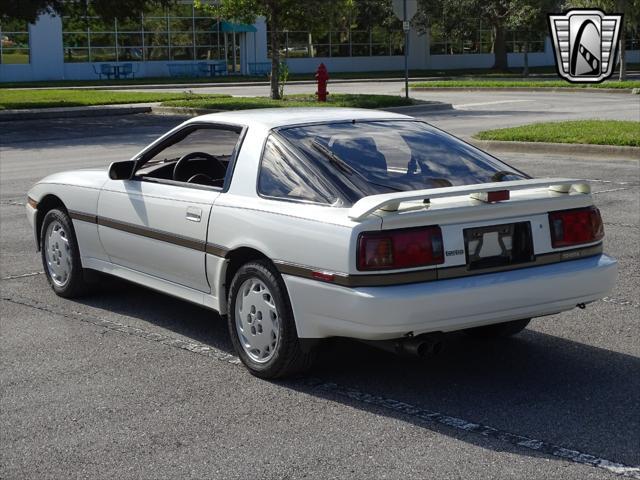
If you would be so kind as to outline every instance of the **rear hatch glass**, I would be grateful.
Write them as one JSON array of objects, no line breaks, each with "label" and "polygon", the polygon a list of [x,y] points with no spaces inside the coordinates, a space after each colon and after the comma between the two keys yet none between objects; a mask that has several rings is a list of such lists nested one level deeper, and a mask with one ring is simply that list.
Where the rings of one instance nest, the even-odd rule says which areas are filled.
[{"label": "rear hatch glass", "polygon": [[456,138],[423,122],[398,120],[394,121],[369,121],[320,124],[285,128],[278,131],[294,147],[323,171],[342,190],[347,189],[354,195],[347,195],[356,200],[365,196],[383,193],[522,179],[530,177],[516,169]]}]

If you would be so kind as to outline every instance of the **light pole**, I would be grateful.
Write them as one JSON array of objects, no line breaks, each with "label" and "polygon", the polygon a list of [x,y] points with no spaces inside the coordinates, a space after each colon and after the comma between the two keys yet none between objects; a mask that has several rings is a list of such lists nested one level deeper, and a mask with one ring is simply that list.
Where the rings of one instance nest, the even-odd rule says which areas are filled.
[{"label": "light pole", "polygon": [[408,21],[407,8],[407,0],[403,0],[403,29],[405,33],[404,59],[405,79],[405,98],[409,98],[408,85],[408,60],[409,38],[410,22]]},{"label": "light pole", "polygon": [[397,17],[402,19],[403,29],[405,35],[404,48],[405,85],[405,97],[409,98],[408,83],[408,77],[409,73],[408,68],[408,60],[410,33],[410,21],[417,11],[417,0],[392,0],[393,11]]}]

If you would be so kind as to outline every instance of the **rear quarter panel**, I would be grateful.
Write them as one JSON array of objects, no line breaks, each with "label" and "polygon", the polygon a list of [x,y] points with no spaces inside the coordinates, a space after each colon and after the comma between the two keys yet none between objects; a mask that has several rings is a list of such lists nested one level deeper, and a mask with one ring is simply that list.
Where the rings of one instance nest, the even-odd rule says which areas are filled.
[{"label": "rear quarter panel", "polygon": [[346,220],[346,209],[327,206],[312,205],[227,194],[222,194],[214,204],[210,225],[209,242],[231,250],[243,247],[248,247],[256,249],[274,261],[281,261],[336,272],[349,272],[355,264],[355,239],[362,230],[378,230],[381,224],[380,217],[374,216],[366,221],[357,223]]}]

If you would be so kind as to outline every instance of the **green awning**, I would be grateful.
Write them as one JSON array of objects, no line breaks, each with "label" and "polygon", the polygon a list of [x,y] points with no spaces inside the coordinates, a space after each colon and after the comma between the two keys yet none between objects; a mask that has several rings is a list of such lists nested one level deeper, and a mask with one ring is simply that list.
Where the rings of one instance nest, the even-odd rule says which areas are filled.
[{"label": "green awning", "polygon": [[233,23],[225,21],[220,21],[220,31],[224,33],[241,33],[256,32],[257,30],[255,26],[248,24]]}]

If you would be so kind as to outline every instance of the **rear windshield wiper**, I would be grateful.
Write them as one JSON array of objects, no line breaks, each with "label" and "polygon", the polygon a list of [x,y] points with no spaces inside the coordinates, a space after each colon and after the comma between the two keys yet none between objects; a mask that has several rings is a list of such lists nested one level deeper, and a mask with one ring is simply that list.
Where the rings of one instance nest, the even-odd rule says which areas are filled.
[{"label": "rear windshield wiper", "polygon": [[345,173],[350,175],[357,172],[343,160],[318,140],[314,139],[311,143],[311,145],[315,150],[319,152],[330,162],[335,166]]},{"label": "rear windshield wiper", "polygon": [[518,172],[512,171],[501,170],[496,172],[492,175],[491,180],[495,182],[499,182],[503,181],[504,178],[510,176],[516,176],[520,177],[524,179],[527,179],[528,177]]},{"label": "rear windshield wiper", "polygon": [[330,163],[343,172],[349,175],[355,174],[359,179],[369,184],[396,191],[403,191],[400,189],[384,184],[377,183],[372,181],[352,167],[346,162],[323,144],[316,138],[311,141],[311,146],[325,157]]}]

